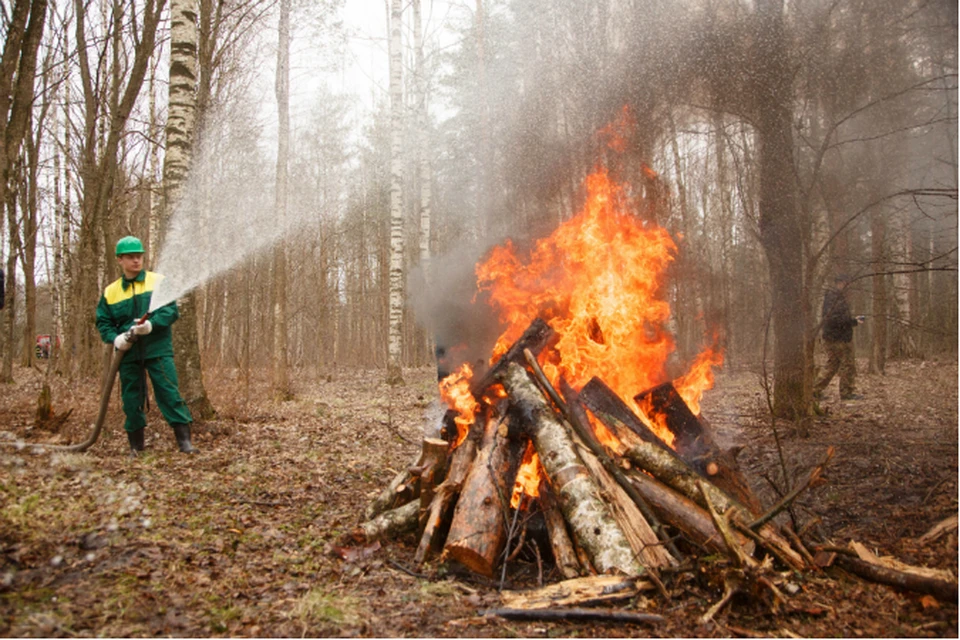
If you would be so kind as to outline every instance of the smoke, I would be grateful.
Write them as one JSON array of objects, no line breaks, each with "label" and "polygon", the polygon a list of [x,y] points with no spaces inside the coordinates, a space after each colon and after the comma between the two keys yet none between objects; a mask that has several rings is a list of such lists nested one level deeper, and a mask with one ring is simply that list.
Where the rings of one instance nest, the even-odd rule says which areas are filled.
[{"label": "smoke", "polygon": [[465,362],[488,361],[501,330],[495,311],[487,304],[486,296],[478,293],[474,268],[485,252],[486,246],[463,243],[456,252],[432,259],[425,278],[422,268],[412,271],[408,280],[409,302],[418,322],[434,335],[438,353],[438,368],[451,372]]}]

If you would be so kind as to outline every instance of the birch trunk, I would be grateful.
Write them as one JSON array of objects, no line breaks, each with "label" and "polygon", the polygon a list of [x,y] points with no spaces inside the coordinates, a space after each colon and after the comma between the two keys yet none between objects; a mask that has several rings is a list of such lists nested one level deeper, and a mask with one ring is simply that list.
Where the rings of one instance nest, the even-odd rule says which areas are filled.
[{"label": "birch trunk", "polygon": [[390,60],[391,152],[389,283],[389,321],[387,367],[387,384],[402,384],[403,324],[404,301],[403,278],[404,237],[403,220],[403,171],[402,152],[403,120],[401,38],[401,0],[391,0],[389,55]]},{"label": "birch trunk", "polygon": [[[171,29],[170,72],[168,117],[166,127],[166,150],[163,166],[163,215],[157,246],[162,245],[165,225],[183,196],[184,187],[192,166],[196,100],[197,56],[196,0],[171,0]],[[178,302],[180,318],[173,333],[174,350],[181,394],[195,417],[206,418],[215,414],[204,387],[197,329],[196,297],[194,293],[187,293]]]},{"label": "birch trunk", "polygon": [[[280,5],[278,57],[277,61],[276,92],[279,124],[275,203],[277,223],[282,229],[286,223],[288,200],[288,174],[290,129],[289,114],[289,66],[290,44],[290,0],[281,0]],[[281,239],[275,248],[273,270],[273,292],[274,298],[273,311],[272,366],[274,394],[281,399],[290,397],[287,345],[287,265],[285,240]]]}]

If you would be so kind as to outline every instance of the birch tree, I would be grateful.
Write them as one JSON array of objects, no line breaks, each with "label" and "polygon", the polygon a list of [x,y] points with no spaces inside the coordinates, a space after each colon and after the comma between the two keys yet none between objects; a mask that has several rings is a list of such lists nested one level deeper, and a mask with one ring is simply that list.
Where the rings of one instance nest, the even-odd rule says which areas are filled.
[{"label": "birch tree", "polygon": [[[171,14],[168,115],[166,126],[166,151],[163,164],[163,228],[181,201],[192,164],[196,121],[197,55],[197,18],[198,8],[196,0],[171,0],[170,7]],[[180,318],[173,333],[174,351],[181,393],[195,418],[210,418],[215,412],[204,387],[197,326],[196,292],[189,292],[178,300]],[[156,246],[162,246],[163,231]]]},{"label": "birch tree", "polygon": [[[278,139],[275,204],[277,223],[282,229],[286,223],[288,200],[288,174],[290,127],[289,105],[290,99],[289,85],[290,77],[290,0],[280,0],[279,35],[275,91],[278,111]],[[285,399],[290,396],[287,345],[287,266],[285,241],[281,238],[273,253],[273,314],[272,363],[274,395]]]},{"label": "birch tree", "polygon": [[404,295],[403,160],[402,152],[403,118],[401,36],[401,0],[391,0],[389,56],[390,78],[389,84],[391,116],[390,195],[389,299],[389,332],[387,362],[387,383],[394,385],[403,383],[402,372]]}]

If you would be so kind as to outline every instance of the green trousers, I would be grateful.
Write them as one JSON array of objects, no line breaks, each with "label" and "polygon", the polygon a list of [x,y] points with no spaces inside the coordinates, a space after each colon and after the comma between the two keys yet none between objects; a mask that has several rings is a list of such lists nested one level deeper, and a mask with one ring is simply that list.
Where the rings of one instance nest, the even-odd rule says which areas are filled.
[{"label": "green trousers", "polygon": [[144,408],[146,401],[146,376],[149,375],[155,401],[163,417],[170,425],[192,423],[192,417],[186,404],[179,393],[178,380],[173,358],[169,356],[150,358],[140,362],[130,353],[121,362],[119,369],[123,410],[126,416],[124,428],[127,432],[135,432],[147,426]]}]

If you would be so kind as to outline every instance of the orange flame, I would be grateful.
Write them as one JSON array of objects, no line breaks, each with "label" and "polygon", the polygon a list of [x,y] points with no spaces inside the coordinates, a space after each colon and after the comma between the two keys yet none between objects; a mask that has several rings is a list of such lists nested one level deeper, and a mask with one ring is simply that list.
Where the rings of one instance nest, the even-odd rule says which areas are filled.
[{"label": "orange flame", "polygon": [[511,500],[511,506],[514,510],[518,508],[524,495],[534,498],[539,497],[539,488],[542,477],[539,465],[539,457],[531,441],[529,442],[518,471]]},{"label": "orange flame", "polygon": [[542,316],[558,334],[556,362],[545,362],[544,371],[554,384],[562,374],[574,388],[581,388],[592,376],[598,376],[624,399],[665,379],[664,365],[675,344],[665,325],[670,313],[669,304],[662,297],[661,280],[677,249],[666,230],[645,224],[625,210],[623,189],[609,179],[607,171],[601,167],[585,180],[588,194],[584,210],[560,226],[550,237],[538,241],[526,262],[521,261],[510,243],[494,248],[485,262],[477,266],[478,288],[490,291],[490,300],[506,327],[495,348],[494,360],[500,357],[536,316]]},{"label": "orange flame", "polygon": [[686,374],[673,381],[673,385],[694,415],[700,415],[700,402],[703,392],[713,387],[714,382],[713,367],[718,367],[722,365],[724,357],[723,350],[716,346],[702,352]]},{"label": "orange flame", "polygon": [[464,363],[459,369],[442,380],[439,384],[441,397],[450,408],[458,412],[455,421],[457,428],[458,436],[454,446],[458,446],[466,437],[470,427],[473,423],[479,406],[470,391],[470,381],[474,373],[468,363]]}]

